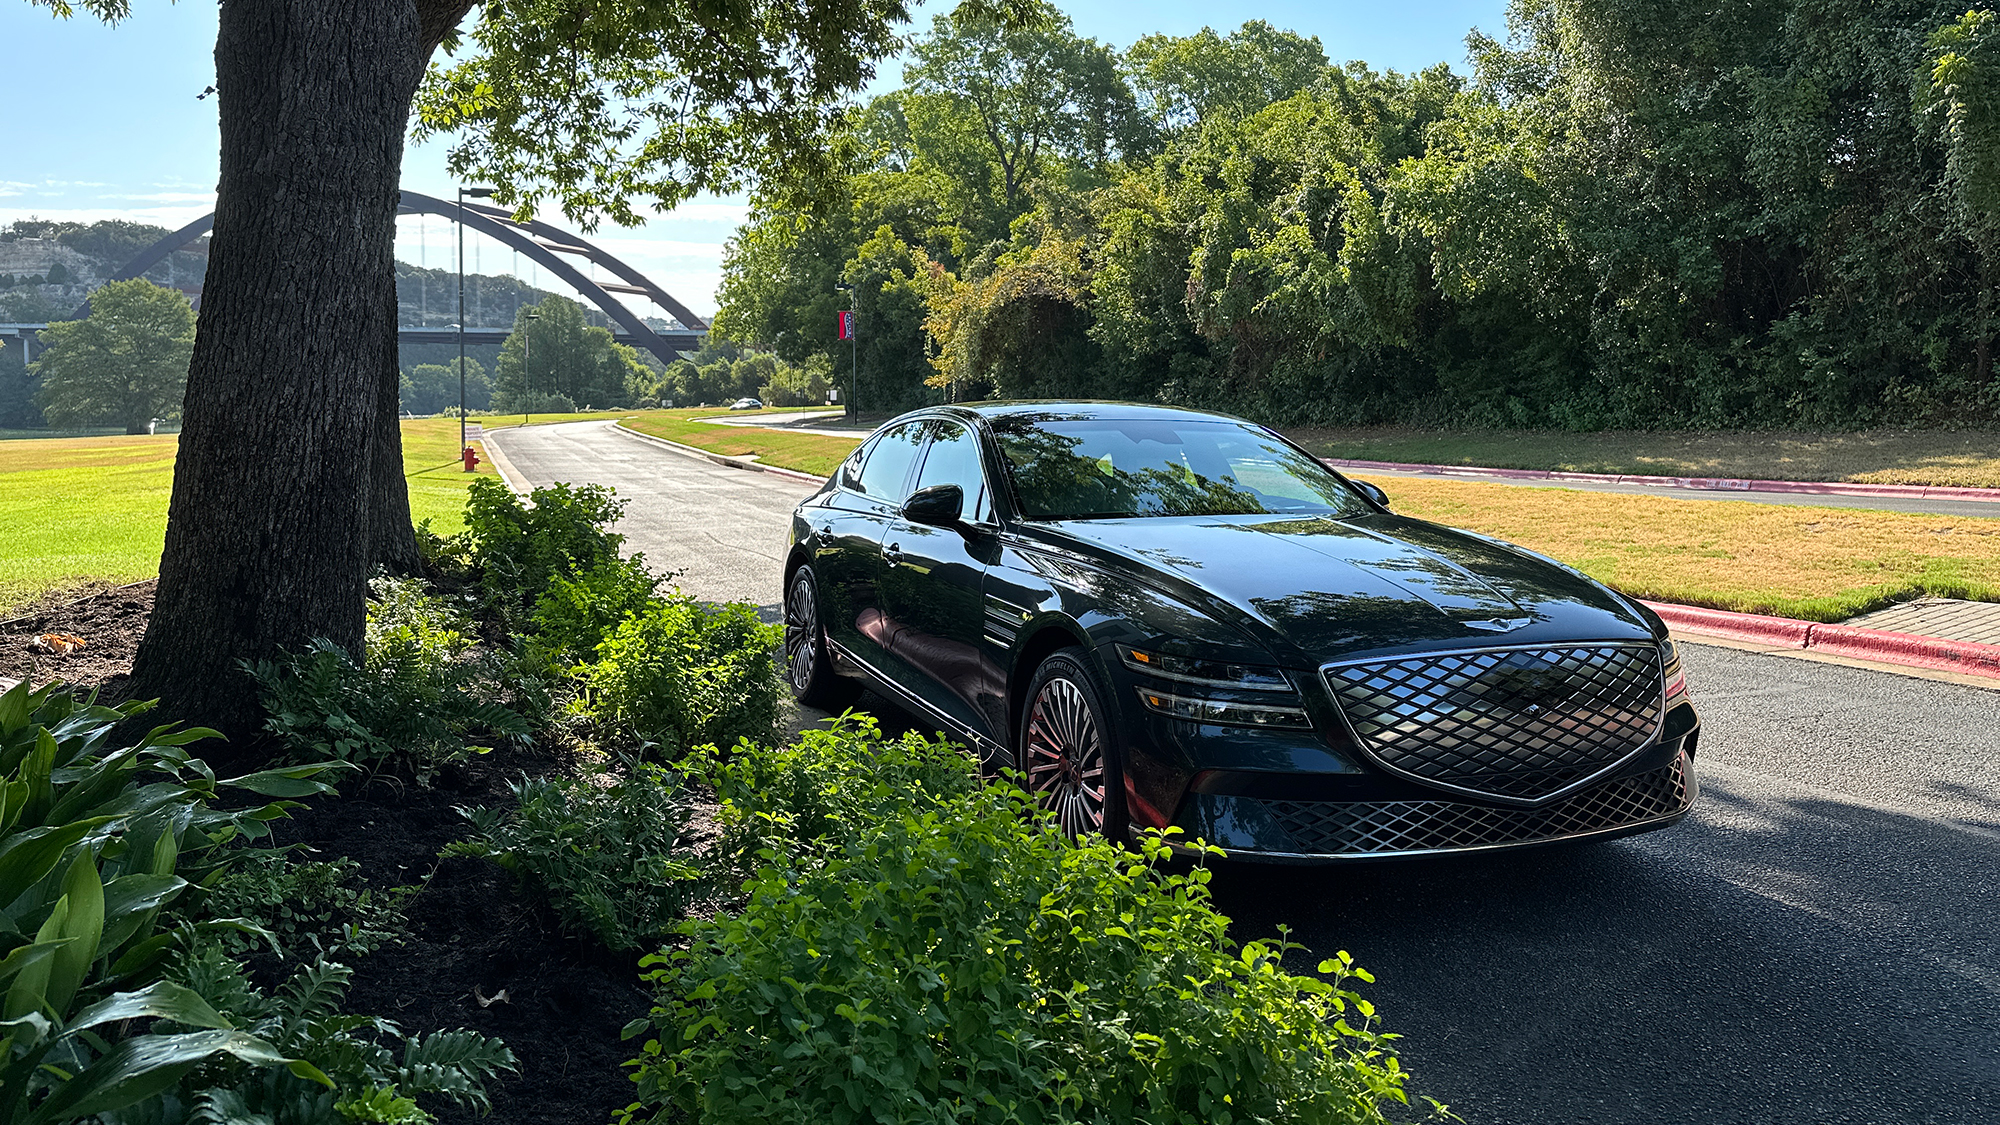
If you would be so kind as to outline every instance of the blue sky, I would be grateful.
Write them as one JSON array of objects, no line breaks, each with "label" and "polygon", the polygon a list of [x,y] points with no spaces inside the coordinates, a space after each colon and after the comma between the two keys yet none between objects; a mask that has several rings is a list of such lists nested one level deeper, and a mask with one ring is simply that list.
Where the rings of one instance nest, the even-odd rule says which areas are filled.
[{"label": "blue sky", "polygon": [[[64,22],[21,0],[0,0],[0,54],[7,77],[7,126],[0,130],[0,224],[27,216],[80,219],[129,218],[175,228],[211,209],[217,164],[215,102],[196,98],[212,82],[216,8],[213,0],[137,0],[132,18],[112,29],[84,16]],[[1080,33],[1122,48],[1147,33],[1189,34],[1210,25],[1224,32],[1251,18],[1319,37],[1334,60],[1363,59],[1376,67],[1412,70],[1444,60],[1463,70],[1463,37],[1474,25],[1496,35],[1504,30],[1505,0],[1406,0],[1401,4],[1339,0],[1238,5],[1161,0],[1145,4],[1074,0],[1063,5]],[[695,201],[638,229],[602,228],[596,237],[703,314],[712,311],[723,243],[743,215],[741,200]],[[423,227],[405,219],[398,256],[437,267],[449,266],[449,227],[435,218]],[[410,148],[404,164],[407,186],[445,197],[452,192],[441,143]],[[512,259],[489,246],[477,263],[488,272],[503,272]],[[900,65],[891,64],[877,82],[885,89],[900,80]],[[918,27],[946,5],[934,2],[917,10]]]}]

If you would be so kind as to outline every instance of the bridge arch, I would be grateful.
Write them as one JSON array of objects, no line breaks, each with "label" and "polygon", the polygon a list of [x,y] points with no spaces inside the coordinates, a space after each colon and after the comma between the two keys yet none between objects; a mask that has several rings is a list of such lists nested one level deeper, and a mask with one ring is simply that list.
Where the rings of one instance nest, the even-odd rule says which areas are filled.
[{"label": "bridge arch", "polygon": [[[639,271],[579,236],[539,221],[516,222],[506,210],[486,204],[441,199],[405,189],[401,193],[398,214],[432,214],[463,223],[467,229],[483,233],[526,256],[564,281],[624,330],[624,341],[648,349],[664,363],[672,363],[686,345],[660,335],[614,296],[612,291],[643,295],[673,315],[688,331],[706,331],[707,323]],[[139,277],[177,251],[213,230],[213,212],[165,237],[133,257],[113,275],[112,281]],[[584,257],[619,278],[619,282],[597,283],[562,256]],[[89,314],[88,299],[71,316],[78,320]]]}]

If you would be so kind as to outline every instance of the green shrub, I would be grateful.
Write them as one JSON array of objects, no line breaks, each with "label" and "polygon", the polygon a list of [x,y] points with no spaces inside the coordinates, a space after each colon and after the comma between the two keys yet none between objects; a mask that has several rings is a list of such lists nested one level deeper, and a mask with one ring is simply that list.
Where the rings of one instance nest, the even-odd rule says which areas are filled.
[{"label": "green shrub", "polygon": [[[1206,870],[1165,874],[1166,844],[1151,836],[1139,853],[1102,841],[1073,843],[1013,785],[979,785],[973,764],[951,746],[910,735],[890,743],[866,725],[829,732],[804,753],[779,752],[774,767],[724,767],[725,817],[801,828],[857,810],[867,814],[783,847],[762,847],[742,912],[686,922],[687,948],[646,958],[661,1004],[627,1033],[655,1032],[634,1064],[640,1097],[622,1120],[788,1123],[923,1122],[1375,1123],[1406,1102],[1405,1080],[1369,1005],[1344,984],[1369,978],[1342,955],[1319,966],[1331,980],[1287,974],[1279,964],[1286,942],[1232,943],[1210,901]],[[742,786],[753,778],[778,778],[786,795],[771,800]],[[901,777],[870,785],[879,764]],[[852,800],[840,790],[858,779],[866,792]]]},{"label": "green shrub", "polygon": [[526,779],[512,787],[519,805],[506,815],[490,808],[469,812],[478,839],[451,845],[445,854],[487,855],[538,887],[571,934],[591,936],[616,952],[656,947],[670,936],[689,906],[712,886],[702,869],[688,861],[685,835],[691,811],[675,776],[656,766],[640,764],[627,776],[602,787],[593,778]]},{"label": "green shrub", "polygon": [[554,579],[590,569],[617,558],[624,537],[608,530],[619,518],[624,506],[606,486],[557,484],[533,490],[526,506],[498,479],[477,476],[471,484],[465,514],[464,550],[481,584],[488,606],[509,622],[533,606]]},{"label": "green shrub", "polygon": [[527,627],[530,644],[548,665],[566,668],[591,660],[597,649],[626,619],[642,614],[655,603],[661,579],[649,572],[641,555],[626,560],[615,555],[578,569],[568,576],[553,576],[534,604]]},{"label": "green shrub", "polygon": [[415,581],[384,579],[375,583],[365,640],[365,662],[358,666],[342,648],[321,639],[289,658],[246,665],[260,686],[268,716],[265,727],[293,756],[339,759],[375,772],[390,772],[430,785],[441,768],[484,748],[467,745],[477,735],[527,739],[531,730],[526,720],[500,702],[502,673],[494,660],[472,656],[472,627],[463,614],[424,592]]},{"label": "green shrub", "polygon": [[[323,1079],[314,1068],[223,1017],[198,991],[160,977],[178,935],[161,927],[162,914],[201,874],[215,869],[214,851],[230,841],[263,839],[294,802],[240,802],[240,794],[287,798],[329,791],[317,778],[327,765],[300,766],[223,781],[181,747],[214,732],[160,725],[129,746],[112,749],[113,731],[152,706],[134,701],[115,708],[78,703],[72,696],[19,684],[0,695],[0,900],[7,908],[0,934],[0,1122],[57,1122],[119,1111],[141,1101],[195,1065],[233,1058],[252,1071],[280,1066],[307,1080]],[[234,810],[210,807],[225,790],[237,790]],[[155,1021],[172,1021],[187,1031],[166,1030]]]},{"label": "green shrub", "polygon": [[729,745],[740,739],[770,740],[780,714],[781,682],[771,654],[783,635],[780,627],[761,622],[752,606],[736,603],[708,608],[679,593],[651,603],[644,611],[623,621],[596,649],[597,660],[579,671],[584,709],[611,732],[657,747],[669,758],[702,744]]}]

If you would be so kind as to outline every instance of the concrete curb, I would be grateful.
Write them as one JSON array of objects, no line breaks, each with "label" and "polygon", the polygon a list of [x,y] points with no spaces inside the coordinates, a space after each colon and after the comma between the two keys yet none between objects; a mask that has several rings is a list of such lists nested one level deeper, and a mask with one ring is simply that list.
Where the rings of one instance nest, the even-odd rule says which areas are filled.
[{"label": "concrete curb", "polygon": [[1807,482],[1722,478],[1693,478],[1569,472],[1552,470],[1524,470],[1429,464],[1396,463],[1323,457],[1322,462],[1337,469],[1375,470],[1519,480],[1637,485],[1670,489],[1854,496],[1983,502],[2000,504],[2000,489],[1986,488],[1853,483],[1849,482]]},{"label": "concrete curb", "polygon": [[1655,602],[1645,602],[1675,630],[1786,649],[1809,650],[1826,655],[1932,669],[2000,680],[2000,646],[1949,640],[1925,636]]},{"label": "concrete curb", "polygon": [[656,444],[682,454],[702,459],[723,466],[772,474],[814,484],[823,484],[827,478],[794,470],[761,464],[754,457],[743,457],[717,454],[640,432],[627,427],[622,421],[611,424],[616,428],[633,437]]},{"label": "concrete curb", "polygon": [[470,440],[476,441],[486,450],[488,459],[502,480],[517,496],[526,497],[531,491],[529,484],[518,472],[496,442],[492,440],[495,431],[485,430],[478,437]]}]

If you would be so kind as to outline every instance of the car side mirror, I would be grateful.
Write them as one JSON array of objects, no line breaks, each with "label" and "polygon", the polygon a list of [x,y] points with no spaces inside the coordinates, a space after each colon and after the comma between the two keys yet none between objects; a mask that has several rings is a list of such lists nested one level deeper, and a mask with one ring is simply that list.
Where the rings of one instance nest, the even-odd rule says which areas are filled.
[{"label": "car side mirror", "polygon": [[1381,488],[1368,481],[1350,478],[1350,482],[1364,495],[1375,504],[1386,510],[1390,508],[1388,496]]},{"label": "car side mirror", "polygon": [[963,507],[963,489],[957,484],[941,484],[920,489],[911,495],[902,506],[901,515],[912,523],[942,526],[951,526],[960,523]]}]

